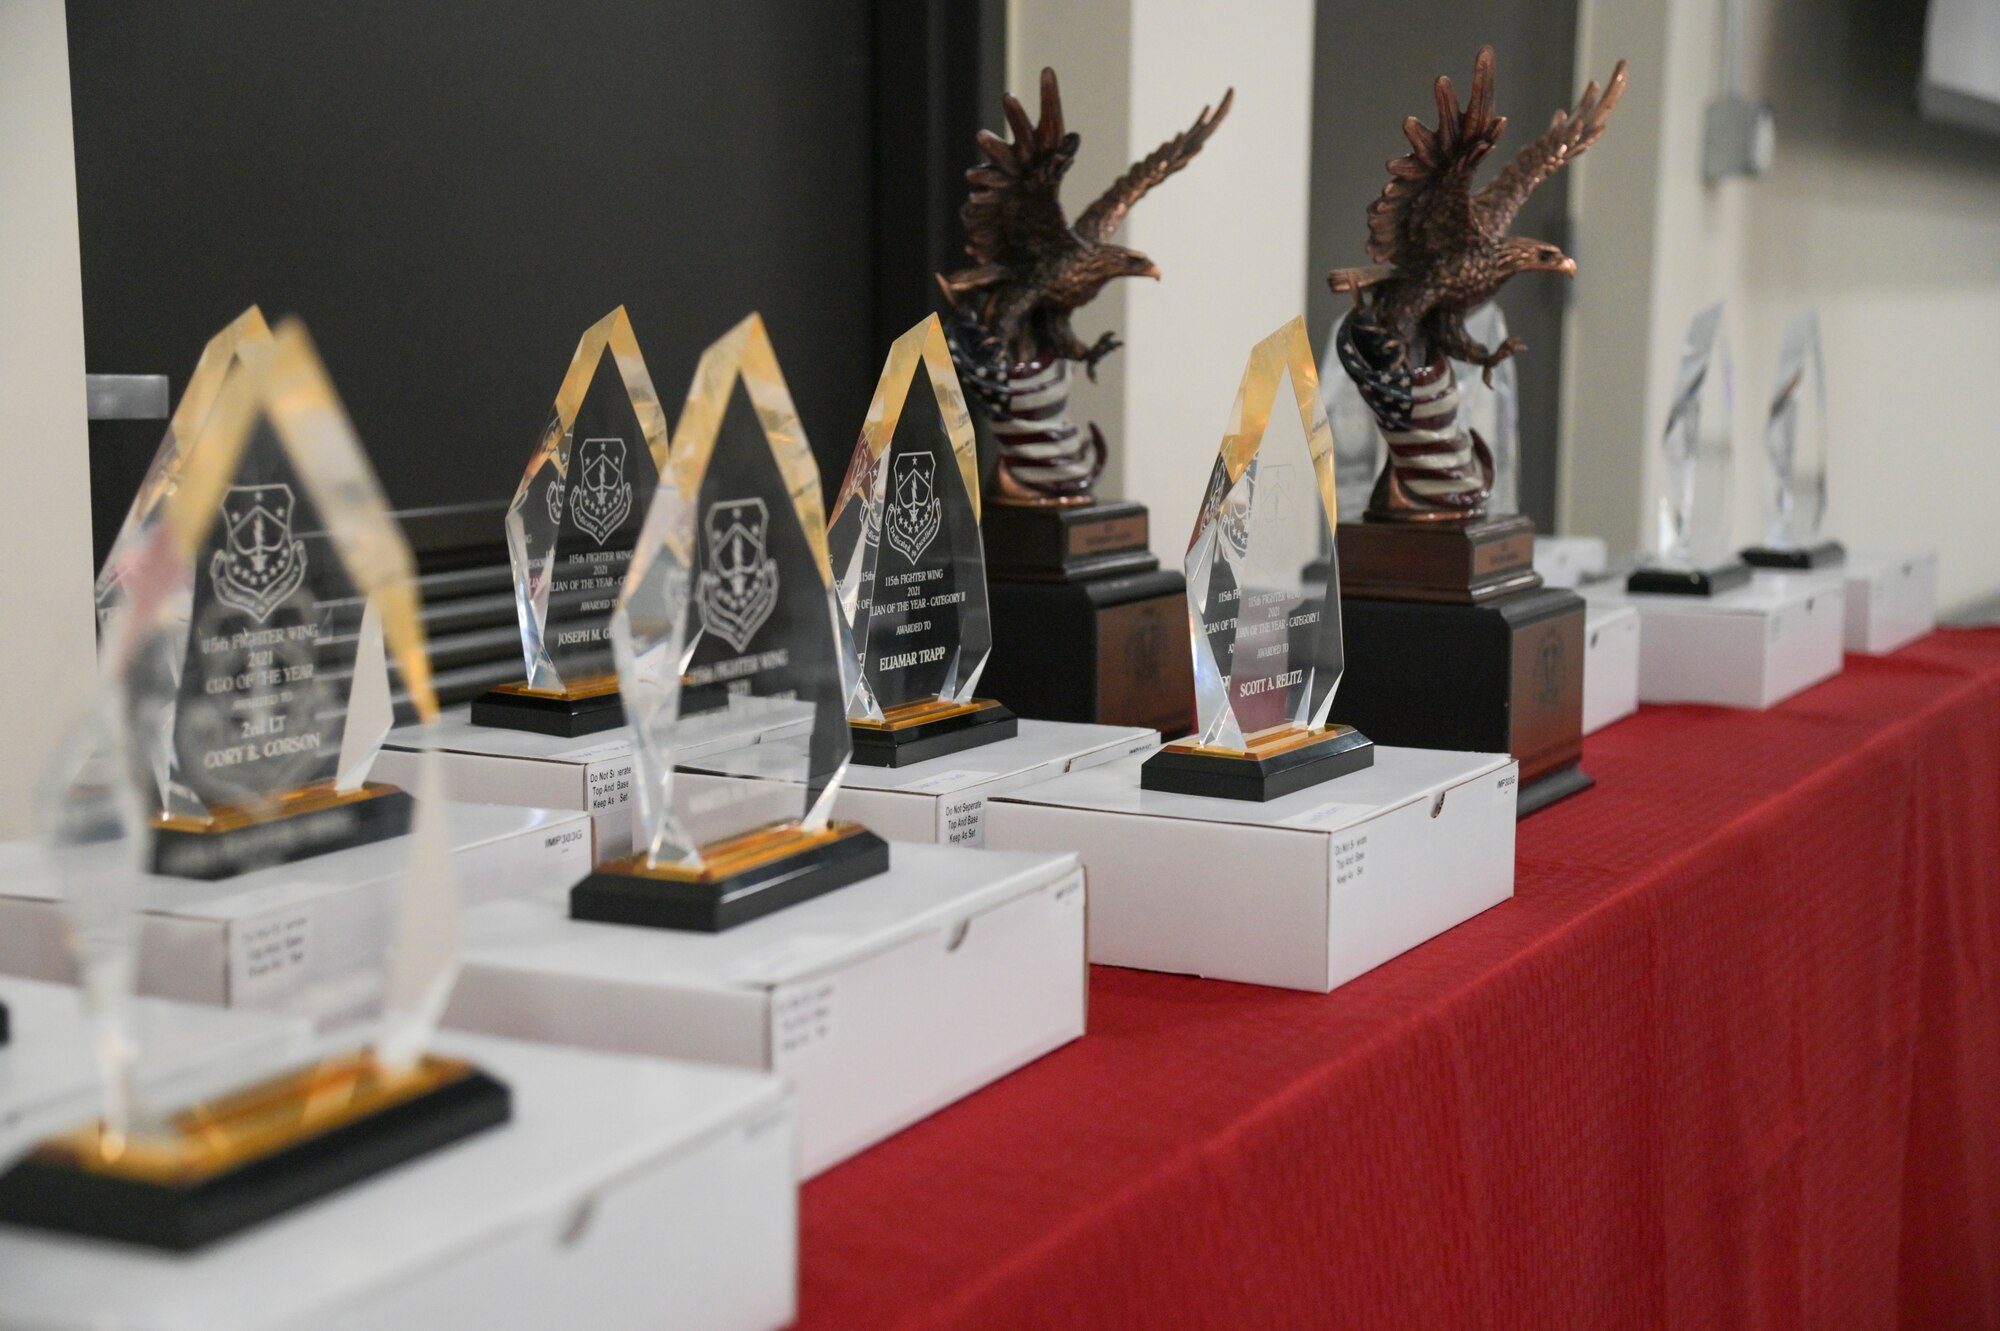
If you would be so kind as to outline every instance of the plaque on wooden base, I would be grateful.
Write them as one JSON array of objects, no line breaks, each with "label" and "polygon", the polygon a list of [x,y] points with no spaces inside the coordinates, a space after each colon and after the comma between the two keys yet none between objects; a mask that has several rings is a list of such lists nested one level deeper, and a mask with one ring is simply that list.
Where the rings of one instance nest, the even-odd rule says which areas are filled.
[{"label": "plaque on wooden base", "polygon": [[572,739],[623,726],[626,717],[615,673],[587,680],[562,690],[537,690],[523,682],[496,686],[473,700],[470,706],[470,722],[476,726],[511,729]]},{"label": "plaque on wooden base", "polygon": [[1534,568],[1534,525],[1530,519],[1516,515],[1429,523],[1376,521],[1342,522],[1337,530],[1342,592],[1345,596],[1476,604],[1542,584]]},{"label": "plaque on wooden base", "polygon": [[406,1071],[387,1068],[365,1052],[309,1067],[180,1112],[160,1131],[113,1138],[95,1123],[44,1143],[0,1177],[0,1222],[180,1252],[192,1251],[510,1119],[511,1099],[507,1086],[461,1061],[427,1056]]},{"label": "plaque on wooden base", "polygon": [[850,719],[854,764],[895,768],[952,754],[1016,736],[1019,721],[1012,711],[992,700],[976,698],[964,705],[935,700],[889,709],[881,722]]},{"label": "plaque on wooden base", "polygon": [[1144,505],[1128,500],[1099,500],[1084,505],[1026,506],[995,502],[987,507],[983,523],[989,577],[1023,580],[1062,581],[1150,569],[1158,564],[1148,551],[1149,515]]},{"label": "plaque on wooden base", "polygon": [[1355,598],[1343,602],[1347,631],[1347,667],[1334,709],[1336,718],[1363,730],[1381,743],[1414,747],[1512,753],[1521,765],[1517,812],[1523,816],[1592,784],[1578,766],[1581,756],[1585,604],[1574,591],[1537,587],[1475,605]]},{"label": "plaque on wooden base", "polygon": [[644,853],[604,864],[570,890],[570,915],[572,919],[696,932],[720,932],[889,870],[888,843],[855,823],[833,822],[815,832],[787,824],[759,830],[703,848],[704,866],[695,870],[668,863],[648,864]]},{"label": "plaque on wooden base", "polygon": [[1149,554],[1145,570],[1072,581],[1010,580],[993,574],[988,582],[996,642],[980,687],[1022,716],[1048,720],[1140,726],[1174,737],[1192,729],[1192,667],[1184,646],[1187,616],[1185,580],[1179,573],[1161,569]]},{"label": "plaque on wooden base", "polygon": [[1757,546],[1743,549],[1740,554],[1745,563],[1757,568],[1791,571],[1800,571],[1841,566],[1846,562],[1846,551],[1839,541],[1823,541],[1808,546],[1788,547]]}]

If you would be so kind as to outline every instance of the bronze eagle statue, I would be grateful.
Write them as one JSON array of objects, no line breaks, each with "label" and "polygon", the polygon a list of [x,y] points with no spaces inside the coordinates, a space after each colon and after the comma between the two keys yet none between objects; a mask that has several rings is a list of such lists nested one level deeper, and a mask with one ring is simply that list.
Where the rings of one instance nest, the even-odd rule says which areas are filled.
[{"label": "bronze eagle statue", "polygon": [[1158,267],[1144,254],[1108,241],[1137,201],[1192,160],[1230,110],[1233,88],[1212,111],[1205,106],[1193,125],[1135,164],[1071,223],[1059,203],[1059,187],[1079,148],[1080,135],[1066,131],[1056,73],[1045,67],[1040,76],[1040,119],[1032,124],[1020,101],[1009,93],[1002,103],[1013,141],[982,129],[977,140],[985,161],[966,172],[972,189],[961,215],[974,265],[937,278],[954,313],[979,325],[986,338],[1013,363],[1048,356],[1082,362],[1094,379],[1096,363],[1121,344],[1108,332],[1086,347],[1071,329],[1070,316],[1116,277],[1161,276]]},{"label": "bronze eagle statue", "polygon": [[1489,45],[1478,52],[1469,99],[1461,111],[1451,78],[1440,75],[1434,89],[1439,122],[1433,130],[1411,115],[1402,126],[1412,152],[1387,163],[1390,180],[1368,212],[1370,266],[1334,270],[1327,279],[1335,293],[1352,292],[1371,324],[1406,349],[1420,336],[1425,348],[1482,368],[1490,385],[1492,369],[1526,345],[1512,336],[1493,349],[1480,345],[1465,330],[1464,314],[1490,299],[1512,275],[1535,270],[1575,276],[1576,263],[1556,245],[1508,233],[1514,218],[1536,187],[1599,139],[1627,83],[1627,63],[1619,60],[1603,92],[1591,81],[1572,111],[1558,110],[1546,130],[1526,147],[1479,193],[1471,190],[1476,169],[1506,131],[1507,118],[1494,115],[1494,51]]}]

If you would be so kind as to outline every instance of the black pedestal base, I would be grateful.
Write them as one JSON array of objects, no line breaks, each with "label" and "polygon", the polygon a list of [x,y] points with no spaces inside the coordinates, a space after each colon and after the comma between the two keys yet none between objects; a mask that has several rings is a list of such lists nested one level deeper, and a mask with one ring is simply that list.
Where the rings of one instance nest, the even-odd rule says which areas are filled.
[{"label": "black pedestal base", "polygon": [[520,693],[495,688],[472,700],[469,719],[476,726],[519,730],[561,737],[576,738],[620,727],[625,721],[622,699],[617,690],[573,698]]},{"label": "black pedestal base", "polygon": [[11,1037],[11,1027],[8,1009],[4,1003],[0,1003],[0,1046],[3,1046],[9,1042]]},{"label": "black pedestal base", "polygon": [[155,825],[151,831],[150,871],[159,875],[212,881],[403,835],[409,828],[415,801],[408,793],[388,785],[370,785],[361,798],[333,802],[284,815],[211,830]]},{"label": "black pedestal base", "polygon": [[1522,815],[1589,784],[1576,769],[1582,754],[1582,674],[1584,662],[1584,602],[1574,591],[1541,587],[1476,605],[1343,598],[1342,607],[1346,667],[1333,705],[1334,718],[1366,733],[1379,744],[1511,754],[1521,765],[1517,810]]},{"label": "black pedestal base", "polygon": [[310,1136],[194,1183],[173,1184],[97,1170],[37,1152],[0,1176],[0,1223],[47,1229],[180,1252],[192,1251],[510,1119],[512,1101],[507,1086],[475,1069],[464,1076],[408,1099]]},{"label": "black pedestal base", "polygon": [[1748,564],[1736,562],[1706,567],[1675,568],[1671,567],[1643,567],[1633,570],[1627,580],[1627,591],[1633,593],[1704,596],[1711,596],[1746,585],[1754,573]]},{"label": "black pedestal base", "polygon": [[1017,736],[1019,719],[1008,708],[991,702],[974,710],[908,725],[886,727],[851,724],[852,762],[864,766],[898,768]]},{"label": "black pedestal base", "polygon": [[1180,746],[1163,747],[1141,765],[1142,789],[1228,799],[1264,802],[1370,767],[1375,758],[1373,742],[1357,730],[1343,729],[1318,741],[1264,754],[1227,754]]},{"label": "black pedestal base", "polygon": [[570,914],[572,919],[696,932],[720,932],[886,871],[889,867],[888,843],[872,833],[858,828],[850,834],[713,878],[686,879],[645,872],[642,855],[603,864],[571,889]]},{"label": "black pedestal base", "polygon": [[995,644],[979,687],[1020,716],[1047,720],[1141,726],[1157,729],[1170,737],[1186,733],[1193,725],[1193,685],[1185,581],[1178,572],[1154,570],[1071,582],[1013,581],[989,575],[988,590]]},{"label": "black pedestal base", "polygon": [[1845,560],[1845,549],[1838,541],[1827,541],[1807,547],[1790,548],[1752,547],[1740,551],[1741,558],[1752,567],[1778,570],[1802,571],[1843,565]]}]

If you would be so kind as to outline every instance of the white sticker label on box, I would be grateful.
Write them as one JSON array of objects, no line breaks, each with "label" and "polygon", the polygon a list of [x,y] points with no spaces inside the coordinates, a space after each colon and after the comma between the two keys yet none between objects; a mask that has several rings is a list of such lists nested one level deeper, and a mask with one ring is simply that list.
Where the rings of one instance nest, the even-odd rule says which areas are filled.
[{"label": "white sticker label on box", "polygon": [[978,794],[944,798],[940,803],[938,838],[940,844],[968,847],[983,847],[986,799]]},{"label": "white sticker label on box", "polygon": [[229,999],[232,1006],[261,1006],[294,986],[302,977],[312,955],[313,918],[309,909],[300,908],[271,914],[233,927],[231,933]]},{"label": "white sticker label on box", "polygon": [[953,769],[899,785],[896,789],[911,792],[937,794],[948,793],[985,782],[999,775],[996,771],[971,769]]},{"label": "white sticker label on box", "polygon": [[1318,829],[1338,826],[1351,821],[1356,816],[1369,810],[1374,806],[1351,803],[1330,802],[1280,820],[1278,826],[1306,829]]},{"label": "white sticker label on box", "polygon": [[821,979],[778,993],[773,1006],[773,1044],[779,1059],[790,1058],[832,1036],[837,985],[832,979]]},{"label": "white sticker label on box", "polygon": [[1510,773],[1501,777],[1496,783],[1495,790],[1498,797],[1511,804],[1517,802],[1518,790],[1518,773]]},{"label": "white sticker label on box", "polygon": [[631,798],[633,786],[633,764],[629,759],[616,765],[607,765],[586,769],[588,808],[591,813],[600,812],[627,804]]}]

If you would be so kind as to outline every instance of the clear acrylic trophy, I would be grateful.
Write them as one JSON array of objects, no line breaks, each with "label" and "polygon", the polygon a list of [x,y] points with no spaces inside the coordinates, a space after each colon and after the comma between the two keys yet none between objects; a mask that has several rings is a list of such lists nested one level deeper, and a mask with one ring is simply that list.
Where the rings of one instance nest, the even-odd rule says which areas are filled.
[{"label": "clear acrylic trophy", "polygon": [[623,306],[585,330],[505,519],[526,673],[523,681],[497,686],[472,702],[472,723],[574,737],[613,728],[624,723],[608,632],[612,605],[631,562],[649,498],[667,461],[668,424]]},{"label": "clear acrylic trophy", "polygon": [[1733,371],[1720,302],[1698,312],[1688,328],[1661,446],[1665,463],[1653,550],[1627,578],[1630,592],[1708,596],[1745,584],[1751,576],[1750,567],[1735,557],[1731,547],[1733,459],[1732,433]]},{"label": "clear acrylic trophy", "polygon": [[150,516],[173,490],[186,455],[212,412],[228,370],[239,360],[268,355],[272,336],[260,309],[253,305],[218,333],[205,346],[170,419],[168,427],[95,582],[95,596],[100,627],[104,626],[120,606],[127,568],[139,552]]},{"label": "clear acrylic trophy", "polygon": [[709,348],[701,359],[612,618],[612,642],[637,756],[641,849],[600,866],[570,893],[573,918],[699,931],[722,930],[887,869],[887,843],[859,826],[829,817],[852,751],[846,706],[854,668],[832,579],[818,470],[762,322],[753,314]]},{"label": "clear acrylic trophy", "polygon": [[933,314],[893,343],[830,519],[829,545],[842,613],[857,671],[848,705],[856,763],[895,768],[1014,736],[1019,725],[1009,709],[974,694],[993,642],[980,526],[981,508],[975,436],[940,323]]},{"label": "clear acrylic trophy", "polygon": [[1839,565],[1846,555],[1838,541],[1821,539],[1828,499],[1829,421],[1818,315],[1810,309],[1799,312],[1788,324],[1783,342],[1765,431],[1765,453],[1773,468],[1763,544],[1742,551],[1743,560],[1756,567],[1801,570]]},{"label": "clear acrylic trophy", "polygon": [[[237,577],[231,595],[271,606],[267,624],[298,590],[279,596],[286,583],[321,587],[332,570],[309,568],[296,576],[280,565],[299,557],[336,567],[345,584],[367,600],[374,629],[373,669],[382,670],[385,639],[419,716],[436,718],[412,559],[302,328],[281,324],[263,367],[231,370],[215,408],[215,417],[127,554],[122,601],[103,644],[100,681],[86,724],[62,747],[44,785],[42,846],[63,895],[70,942],[104,1094],[95,1120],[42,1143],[0,1177],[0,1221],[179,1251],[193,1250],[487,1127],[511,1114],[507,1087],[460,1061],[427,1052],[456,972],[456,892],[434,759],[425,765],[373,1031],[351,1043],[329,1039],[329,1052],[309,1065],[246,1086],[226,1086],[194,1104],[154,1105],[135,1071],[145,1051],[131,1016],[140,934],[142,867],[156,815],[163,761],[168,767],[215,749],[174,752],[169,738],[188,725],[185,696],[227,679],[218,705],[261,738],[320,734],[315,690],[244,686],[189,646],[191,603],[211,578]],[[269,491],[296,484],[291,514],[308,501],[319,525],[319,545],[287,551],[275,533],[282,507]],[[272,647],[270,660],[247,671],[297,672],[312,663],[310,651]],[[282,642],[310,642],[315,618],[277,620]],[[248,469],[264,491],[260,507],[231,506]],[[227,765],[252,769],[277,758],[243,755]],[[205,720],[195,731],[205,739],[220,732]],[[193,631],[220,636],[219,623]]]},{"label": "clear acrylic trophy", "polygon": [[1350,727],[1327,723],[1344,662],[1337,566],[1323,581],[1305,576],[1337,519],[1334,444],[1303,319],[1298,317],[1256,346],[1249,358],[1190,543],[1185,565],[1198,723],[1196,735],[1163,748],[1142,767],[1143,788],[1238,799],[1265,801],[1372,765],[1373,743]]},{"label": "clear acrylic trophy", "polygon": [[157,672],[144,682],[158,709],[132,739],[148,781],[150,868],[159,874],[213,879],[399,835],[410,825],[409,795],[366,777],[393,719],[383,635],[409,670],[427,670],[426,658],[409,647],[414,607],[408,552],[396,531],[378,486],[305,332],[296,326],[264,354],[231,361],[198,437],[186,446],[169,494],[144,525],[168,522],[197,549],[174,586],[162,592],[165,620],[149,646]]}]

